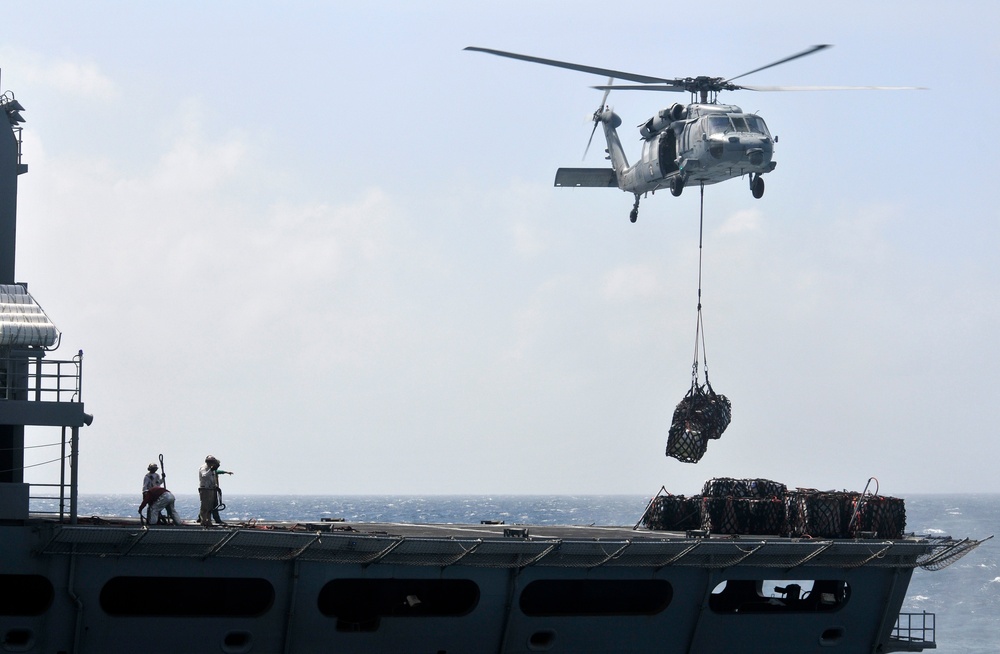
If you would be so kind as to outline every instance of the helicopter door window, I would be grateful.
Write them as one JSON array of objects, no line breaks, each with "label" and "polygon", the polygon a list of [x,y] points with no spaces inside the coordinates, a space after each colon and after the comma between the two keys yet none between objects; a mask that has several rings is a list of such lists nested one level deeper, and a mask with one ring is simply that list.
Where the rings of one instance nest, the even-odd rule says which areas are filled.
[{"label": "helicopter door window", "polygon": [[747,125],[747,123],[743,116],[734,115],[731,118],[737,132],[749,132],[750,130]]}]

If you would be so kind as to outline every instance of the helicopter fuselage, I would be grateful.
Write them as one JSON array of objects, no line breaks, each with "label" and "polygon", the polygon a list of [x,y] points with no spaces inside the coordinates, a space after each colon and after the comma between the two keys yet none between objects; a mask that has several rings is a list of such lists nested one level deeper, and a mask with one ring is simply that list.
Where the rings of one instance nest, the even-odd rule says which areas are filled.
[{"label": "helicopter fuselage", "polygon": [[[773,160],[774,142],[762,118],[752,114],[744,114],[737,105],[693,104],[677,110],[682,105],[674,105],[674,114],[683,112],[684,119],[672,121],[668,126],[644,138],[642,157],[643,170],[632,167],[635,193],[662,187],[664,179],[679,176],[686,183],[711,184],[748,174],[761,174],[772,171],[777,164]],[[642,128],[648,132],[647,125],[655,129],[656,121],[652,119]],[[624,171],[623,177],[629,181],[629,173]],[[655,179],[658,171],[661,179]]]},{"label": "helicopter fuselage", "polygon": [[[744,175],[760,175],[774,170],[776,163],[773,159],[774,142],[763,119],[753,114],[745,114],[738,106],[717,104],[676,104],[654,116],[639,127],[643,145],[640,159],[633,165],[629,164],[616,130],[622,121],[613,111],[605,110],[599,115],[608,144],[607,153],[615,175],[616,186],[627,193],[642,194],[669,187],[678,196],[677,189],[690,184],[708,185]],[[585,184],[563,184],[557,179],[558,186],[581,186]]]}]

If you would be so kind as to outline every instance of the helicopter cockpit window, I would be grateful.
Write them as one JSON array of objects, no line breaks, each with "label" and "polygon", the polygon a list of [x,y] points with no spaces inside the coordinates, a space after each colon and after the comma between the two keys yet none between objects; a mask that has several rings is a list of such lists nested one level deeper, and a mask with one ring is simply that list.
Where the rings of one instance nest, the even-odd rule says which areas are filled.
[{"label": "helicopter cockpit window", "polygon": [[761,117],[754,115],[747,115],[746,119],[752,132],[759,133],[769,137],[768,128]]},{"label": "helicopter cockpit window", "polygon": [[735,128],[735,131],[740,132],[747,132],[751,130],[747,127],[747,122],[743,116],[739,115],[732,115],[731,119]]},{"label": "helicopter cockpit window", "polygon": [[731,130],[732,126],[727,116],[710,116],[707,120],[707,130],[708,135],[727,132]]}]

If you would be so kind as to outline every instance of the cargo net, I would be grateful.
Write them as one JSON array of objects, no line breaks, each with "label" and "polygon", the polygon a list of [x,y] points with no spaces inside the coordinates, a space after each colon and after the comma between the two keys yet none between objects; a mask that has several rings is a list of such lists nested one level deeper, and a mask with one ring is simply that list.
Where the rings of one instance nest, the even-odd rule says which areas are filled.
[{"label": "cargo net", "polygon": [[683,531],[700,528],[714,534],[769,535],[821,538],[873,538],[894,539],[901,538],[905,529],[905,507],[902,499],[863,492],[825,492],[809,489],[788,490],[784,484],[766,479],[715,478],[704,483],[702,494],[688,498],[672,495],[659,495],[652,500],[640,522],[646,529],[657,530]]},{"label": "cargo net", "polygon": [[701,525],[701,496],[688,497],[666,494],[668,495],[659,495],[652,500],[640,521],[643,527],[651,530],[684,531],[699,529]]},{"label": "cargo net", "polygon": [[902,499],[892,497],[864,495],[854,492],[821,492],[801,489],[786,495],[785,502],[790,535],[826,538],[871,537],[896,539],[901,537],[905,528],[905,505]]},{"label": "cargo net", "polygon": [[731,403],[724,395],[716,394],[707,380],[703,386],[695,383],[675,409],[668,437],[665,455],[686,463],[696,463],[704,456],[709,439],[719,439],[731,421]]},{"label": "cargo net", "polygon": [[930,571],[936,571],[947,567],[960,559],[984,542],[993,539],[993,535],[978,541],[967,538],[956,541],[949,538],[942,540],[942,544],[934,549],[929,553],[918,559],[918,565],[923,569]]},{"label": "cargo net", "polygon": [[716,478],[705,481],[701,494],[707,497],[731,497],[753,499],[783,498],[787,492],[787,488],[785,484],[766,479],[749,479]]},{"label": "cargo net", "polygon": [[701,510],[702,528],[710,532],[720,534],[782,534],[787,532],[784,499],[787,488],[784,484],[766,479],[715,478],[707,481],[702,490],[703,497]]},{"label": "cargo net", "polygon": [[715,534],[755,534],[780,535],[786,531],[786,523],[783,499],[778,498],[758,499],[726,497],[703,497],[702,502],[702,529]]}]

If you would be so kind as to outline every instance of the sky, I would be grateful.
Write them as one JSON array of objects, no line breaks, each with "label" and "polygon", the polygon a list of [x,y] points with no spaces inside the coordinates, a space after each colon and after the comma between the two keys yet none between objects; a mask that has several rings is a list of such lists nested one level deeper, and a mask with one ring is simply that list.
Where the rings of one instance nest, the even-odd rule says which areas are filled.
[{"label": "sky", "polygon": [[[1000,221],[988,115],[1000,102],[1000,4],[913,1],[704,3],[670,9],[632,2],[321,2],[36,2],[19,6],[1,30],[0,90],[11,90],[25,108],[16,272],[64,335],[55,360],[84,351],[83,399],[95,422],[81,431],[81,493],[138,493],[147,464],[162,454],[172,491],[194,493],[197,469],[208,453],[221,459],[228,494],[614,494],[695,493],[713,477],[769,478],[797,487],[861,490],[874,475],[882,493],[1000,492],[997,385],[1000,362]],[[580,163],[604,78],[464,51],[469,44],[656,76],[735,76],[822,42],[835,47],[740,80],[759,85],[910,85],[928,89],[902,92],[724,93],[721,99],[760,114],[779,138],[765,196],[755,201],[744,179],[705,188],[703,314],[710,381],[732,401],[733,423],[696,465],[663,456],[673,409],[691,386],[698,280],[698,192],[644,198],[636,225],[627,220],[633,197],[617,190],[553,188],[558,166],[603,166],[599,133],[585,163]],[[683,95],[615,92],[607,100],[622,118],[621,138],[633,162],[641,150],[636,126]],[[48,482],[59,469],[41,464],[26,472],[26,481]],[[58,441],[58,430],[31,429],[29,445]],[[41,447],[28,452],[28,464],[50,459]]]}]

